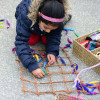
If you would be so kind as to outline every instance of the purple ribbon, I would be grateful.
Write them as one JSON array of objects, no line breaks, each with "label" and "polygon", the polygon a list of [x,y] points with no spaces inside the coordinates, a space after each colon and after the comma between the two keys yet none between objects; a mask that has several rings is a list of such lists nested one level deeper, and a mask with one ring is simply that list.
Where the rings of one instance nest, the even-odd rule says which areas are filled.
[{"label": "purple ribbon", "polygon": [[1,19],[0,21],[4,21],[6,19]]},{"label": "purple ribbon", "polygon": [[83,69],[84,70],[81,70],[75,79],[74,82],[75,83],[73,87],[75,87],[78,81],[78,84],[80,82],[79,78],[78,78],[83,71],[87,71],[88,70],[96,67],[100,65],[100,63],[97,64],[91,67]]},{"label": "purple ribbon", "polygon": [[6,22],[8,26],[7,29],[10,27],[10,22],[9,24],[8,19]]}]

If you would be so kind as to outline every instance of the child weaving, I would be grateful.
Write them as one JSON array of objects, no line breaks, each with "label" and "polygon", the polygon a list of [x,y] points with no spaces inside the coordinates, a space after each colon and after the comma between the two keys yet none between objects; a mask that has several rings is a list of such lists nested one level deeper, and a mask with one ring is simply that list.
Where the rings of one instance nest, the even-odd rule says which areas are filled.
[{"label": "child weaving", "polygon": [[[31,74],[39,78],[41,78],[45,76],[44,72],[40,69],[31,53],[31,49],[30,49],[29,45],[35,45],[41,37],[41,39],[44,45],[45,43],[46,49],[46,53],[48,61],[48,65],[50,65],[54,63],[55,62],[55,58],[59,53],[59,48],[61,36],[61,32],[63,29],[63,21],[68,18],[68,5],[67,0],[22,0],[20,4],[17,6],[15,16],[17,20],[16,27],[16,31],[17,33],[15,41],[15,49],[18,56],[24,66],[24,67],[28,68],[29,71],[33,73]],[[65,4],[67,5],[64,5]]]}]

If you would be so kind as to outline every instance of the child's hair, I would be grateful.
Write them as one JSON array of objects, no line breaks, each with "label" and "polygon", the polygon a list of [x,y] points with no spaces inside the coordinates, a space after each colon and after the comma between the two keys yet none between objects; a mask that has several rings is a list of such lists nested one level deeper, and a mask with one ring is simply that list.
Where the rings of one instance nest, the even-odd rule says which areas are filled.
[{"label": "child's hair", "polygon": [[[44,2],[42,2],[39,8],[38,12],[39,12],[48,17],[53,18],[61,19],[62,18],[63,19],[65,15],[65,11],[62,3],[62,0],[44,0]],[[41,21],[45,23],[45,24],[49,24],[53,26],[58,26],[62,24],[62,20],[61,22],[54,22],[47,20],[41,16],[38,16],[38,21]]]},{"label": "child's hair", "polygon": [[[57,1],[53,0],[32,0],[32,2],[29,7],[29,11],[27,15],[30,20],[32,21],[32,25],[31,26],[35,24],[37,20],[38,14],[38,10],[39,12],[40,7],[43,7],[43,4],[47,2],[46,1],[50,2],[49,1],[55,2],[59,1],[57,2],[61,3],[60,6],[62,4],[64,7],[65,12],[64,21],[68,20],[68,16],[69,12],[68,13],[69,9],[69,0],[55,0]],[[55,7],[57,7],[56,5]],[[56,10],[55,8],[54,10]],[[50,7],[50,4],[49,5]],[[61,10],[61,9],[60,8],[60,10]],[[58,9],[58,11],[59,11],[59,10]],[[50,13],[50,12],[49,11],[49,13]]]}]

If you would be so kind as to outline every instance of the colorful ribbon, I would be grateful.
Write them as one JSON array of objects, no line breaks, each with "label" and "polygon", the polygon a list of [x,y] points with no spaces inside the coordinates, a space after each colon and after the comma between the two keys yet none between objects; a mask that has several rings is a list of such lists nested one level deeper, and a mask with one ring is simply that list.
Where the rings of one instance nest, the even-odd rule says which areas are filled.
[{"label": "colorful ribbon", "polygon": [[75,87],[78,81],[78,84],[80,82],[79,78],[78,78],[81,73],[88,70],[96,67],[100,65],[100,63],[97,64],[91,67],[83,69],[84,70],[81,70],[75,79],[74,82],[75,83],[73,87]]}]

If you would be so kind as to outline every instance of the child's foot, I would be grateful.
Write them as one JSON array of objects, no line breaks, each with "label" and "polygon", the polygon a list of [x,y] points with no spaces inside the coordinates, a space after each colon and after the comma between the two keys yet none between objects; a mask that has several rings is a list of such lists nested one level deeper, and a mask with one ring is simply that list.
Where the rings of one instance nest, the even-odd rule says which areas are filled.
[{"label": "child's foot", "polygon": [[66,24],[67,23],[71,20],[72,16],[71,14],[67,15],[69,16],[67,21],[66,19],[63,23],[65,26]]}]

